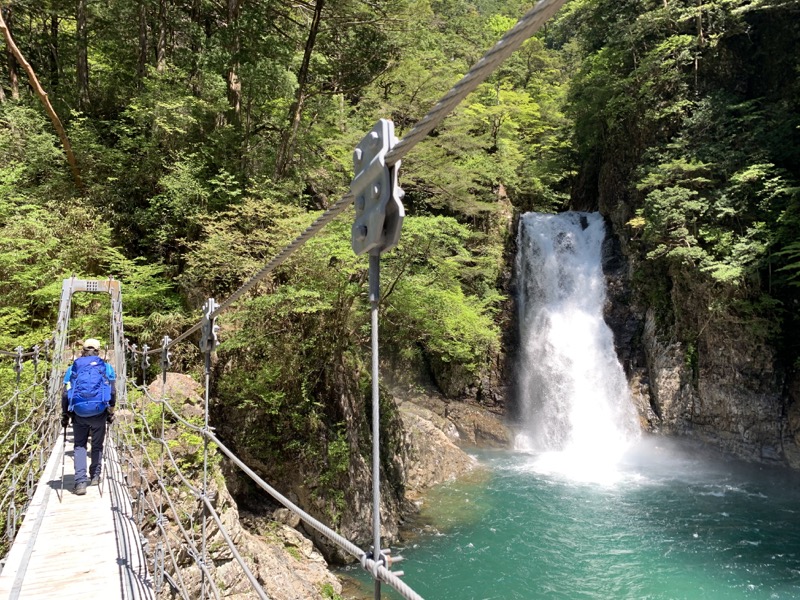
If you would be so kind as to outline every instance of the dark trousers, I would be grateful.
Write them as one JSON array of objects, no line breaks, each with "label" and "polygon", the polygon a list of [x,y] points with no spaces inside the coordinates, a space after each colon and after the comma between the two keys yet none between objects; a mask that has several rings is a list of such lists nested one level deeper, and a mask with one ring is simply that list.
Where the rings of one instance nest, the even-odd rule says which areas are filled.
[{"label": "dark trousers", "polygon": [[[75,484],[86,482],[92,477],[101,475],[101,469],[102,453],[106,429],[106,412],[90,417],[73,416]],[[91,434],[91,462],[89,470],[89,474],[87,478],[87,444]]]}]

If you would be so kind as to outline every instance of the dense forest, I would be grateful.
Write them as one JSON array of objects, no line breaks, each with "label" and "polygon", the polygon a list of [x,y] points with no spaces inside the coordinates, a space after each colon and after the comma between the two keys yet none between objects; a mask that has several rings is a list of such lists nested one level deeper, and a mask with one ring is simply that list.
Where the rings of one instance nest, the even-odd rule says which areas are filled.
[{"label": "dense forest", "polygon": [[[108,0],[0,0],[5,27],[0,64],[0,349],[39,343],[52,330],[63,276],[116,277],[123,282],[127,335],[152,346],[193,324],[206,297],[225,298],[348,189],[353,148],[379,117],[392,118],[401,137],[532,4],[518,0]],[[654,311],[661,334],[683,344],[687,366],[697,369],[700,336],[710,319],[733,321],[773,348],[788,375],[800,365],[800,294],[800,2],[780,0],[572,0],[404,160],[400,177],[407,213],[400,245],[383,258],[381,330],[387,381],[395,385],[432,384],[449,397],[485,399],[509,323],[507,287],[514,211],[601,210],[631,261],[636,303]],[[342,216],[223,318],[215,401],[221,426],[278,479],[296,467],[316,483],[335,522],[348,467],[355,454],[368,455],[367,436],[351,436],[345,423],[365,410],[369,348],[366,260],[350,250],[350,221]],[[95,332],[105,318],[87,300],[77,308],[75,337]],[[184,369],[199,369],[197,352],[189,347],[176,356]],[[45,92],[57,121],[45,109],[37,85]],[[273,459],[292,456],[292,466]]]}]

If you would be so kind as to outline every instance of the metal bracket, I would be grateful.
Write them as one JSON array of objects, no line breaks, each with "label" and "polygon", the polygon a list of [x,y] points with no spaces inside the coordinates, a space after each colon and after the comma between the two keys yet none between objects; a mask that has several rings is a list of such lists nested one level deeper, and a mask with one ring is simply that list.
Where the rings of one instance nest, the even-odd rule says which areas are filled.
[{"label": "metal bracket", "polygon": [[211,318],[219,306],[213,298],[209,298],[203,308],[203,315],[202,330],[200,342],[200,350],[204,353],[213,352],[218,344],[218,335],[219,327],[216,323],[216,317]]},{"label": "metal bracket", "polygon": [[163,585],[165,570],[164,551],[162,542],[158,541],[154,554],[154,579],[153,583],[156,591],[160,591]]},{"label": "metal bracket", "polygon": [[171,356],[172,358],[172,354],[169,350],[169,345],[172,341],[169,336],[164,336],[162,340],[161,361],[161,369],[163,373],[167,372],[172,363]]},{"label": "metal bracket", "polygon": [[351,245],[357,256],[365,253],[380,254],[396,246],[399,240],[402,223],[405,213],[402,201],[404,194],[397,181],[397,176],[400,165],[400,160],[391,167],[386,165],[385,156],[398,141],[394,134],[394,123],[386,119],[380,119],[370,132],[359,143],[353,153],[355,175],[350,187],[351,192],[355,199],[355,221],[351,229]]},{"label": "metal bracket", "polygon": [[17,385],[19,385],[21,374],[23,367],[23,356],[24,348],[21,346],[17,346],[15,349],[16,353],[15,362],[13,368],[16,374]]},{"label": "metal bracket", "polygon": [[131,366],[131,374],[134,375],[135,373],[136,361],[137,349],[137,345],[128,343],[126,339],[126,347],[128,351],[128,360]]}]

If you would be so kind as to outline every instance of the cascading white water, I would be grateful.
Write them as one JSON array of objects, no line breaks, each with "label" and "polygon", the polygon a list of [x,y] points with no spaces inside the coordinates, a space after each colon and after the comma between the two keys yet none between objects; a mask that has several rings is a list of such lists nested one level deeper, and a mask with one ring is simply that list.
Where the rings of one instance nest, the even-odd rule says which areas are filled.
[{"label": "cascading white water", "polygon": [[530,213],[523,215],[519,226],[517,264],[521,356],[518,387],[522,426],[516,441],[518,449],[537,453],[537,468],[561,471],[581,479],[597,479],[606,470],[613,467],[631,442],[639,436],[639,427],[624,373],[615,353],[612,333],[603,318],[605,283],[601,262],[602,245],[605,235],[604,221],[599,214],[570,212],[557,215]]}]

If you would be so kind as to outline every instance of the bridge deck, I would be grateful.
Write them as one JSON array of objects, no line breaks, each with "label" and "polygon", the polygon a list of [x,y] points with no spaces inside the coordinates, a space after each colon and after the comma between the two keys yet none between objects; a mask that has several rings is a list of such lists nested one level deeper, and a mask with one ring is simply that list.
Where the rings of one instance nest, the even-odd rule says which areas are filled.
[{"label": "bridge deck", "polygon": [[86,496],[76,496],[72,491],[74,476],[71,436],[67,443],[63,496],[60,502],[63,437],[56,443],[19,532],[9,553],[0,578],[0,599],[19,600],[103,598],[108,599],[152,599],[153,595],[131,508],[130,500],[119,470],[111,440],[107,436],[103,486],[89,486]]}]

